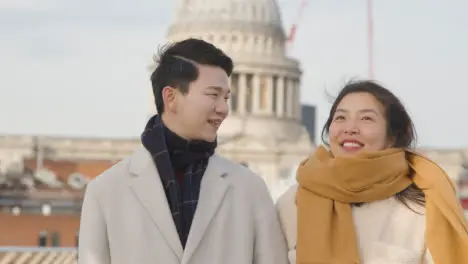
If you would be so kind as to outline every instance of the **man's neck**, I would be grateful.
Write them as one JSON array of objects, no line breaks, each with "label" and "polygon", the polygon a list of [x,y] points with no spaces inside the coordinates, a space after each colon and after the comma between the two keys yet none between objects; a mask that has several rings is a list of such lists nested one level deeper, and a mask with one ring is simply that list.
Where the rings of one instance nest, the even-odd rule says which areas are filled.
[{"label": "man's neck", "polygon": [[175,134],[184,139],[188,141],[189,141],[188,137],[183,134],[185,133],[182,133],[183,129],[176,123],[172,117],[168,116],[168,114],[167,113],[163,113],[161,116],[161,119],[164,125],[164,126]]}]

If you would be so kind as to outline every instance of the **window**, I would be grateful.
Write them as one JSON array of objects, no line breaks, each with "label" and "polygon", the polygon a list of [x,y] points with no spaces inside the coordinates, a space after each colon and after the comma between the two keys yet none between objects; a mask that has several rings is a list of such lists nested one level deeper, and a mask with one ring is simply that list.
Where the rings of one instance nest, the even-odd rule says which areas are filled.
[{"label": "window", "polygon": [[51,246],[54,247],[59,247],[60,245],[60,234],[57,232],[53,232],[51,236]]},{"label": "window", "polygon": [[283,80],[283,112],[286,116],[287,111],[288,99],[289,101],[288,94],[288,89],[291,87],[288,87],[288,80],[289,79],[285,78]]},{"label": "window", "polygon": [[42,231],[39,233],[38,240],[38,246],[41,247],[46,247],[47,245],[47,237],[48,235],[46,231]]},{"label": "window", "polygon": [[42,214],[45,216],[50,216],[52,211],[52,206],[48,203],[46,203],[42,205],[41,210]]},{"label": "window", "polygon": [[291,108],[290,113],[290,117],[292,117],[294,116],[295,108],[294,110],[295,102],[295,93],[294,80],[291,80],[290,83],[290,88],[289,86],[290,91],[289,102]]},{"label": "window", "polygon": [[272,109],[273,113],[277,113],[277,107],[276,102],[277,104],[277,98],[278,76],[273,76],[272,96]]},{"label": "window", "polygon": [[259,85],[260,91],[260,108],[261,110],[265,110],[267,109],[268,101],[268,92],[267,81],[267,77],[265,76],[260,76],[260,81]]},{"label": "window", "polygon": [[294,117],[298,117],[300,114],[301,109],[299,106],[301,105],[300,98],[300,83],[299,79],[294,79],[293,83],[292,92],[293,96],[292,94],[292,113]]},{"label": "window", "polygon": [[230,98],[231,110],[232,112],[236,112],[238,108],[238,101],[239,83],[239,75],[235,73],[231,75],[231,93]]},{"label": "window", "polygon": [[263,52],[268,53],[269,53],[271,49],[270,47],[270,43],[271,39],[269,37],[265,37],[267,38],[264,38],[264,48]]},{"label": "window", "polygon": [[245,109],[247,113],[251,113],[252,112],[253,98],[253,75],[251,74],[247,74],[246,79],[246,95],[245,102],[246,100],[245,108],[247,109]]},{"label": "window", "polygon": [[78,249],[79,243],[79,230],[78,230],[75,235],[75,245]]},{"label": "window", "polygon": [[22,210],[21,206],[17,205],[16,205],[12,207],[11,210],[12,215],[17,216],[19,216],[20,215]]}]

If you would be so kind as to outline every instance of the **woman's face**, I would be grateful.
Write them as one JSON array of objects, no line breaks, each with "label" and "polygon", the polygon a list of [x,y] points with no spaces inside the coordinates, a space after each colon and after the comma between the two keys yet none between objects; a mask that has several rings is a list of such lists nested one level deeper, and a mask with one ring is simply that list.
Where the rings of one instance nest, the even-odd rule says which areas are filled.
[{"label": "woman's face", "polygon": [[329,140],[331,152],[335,157],[342,156],[350,156],[355,155],[362,151],[376,151],[391,147],[391,145],[387,137],[387,124],[385,116],[385,110],[381,103],[371,94],[363,92],[356,92],[345,96],[338,105],[329,128]]}]

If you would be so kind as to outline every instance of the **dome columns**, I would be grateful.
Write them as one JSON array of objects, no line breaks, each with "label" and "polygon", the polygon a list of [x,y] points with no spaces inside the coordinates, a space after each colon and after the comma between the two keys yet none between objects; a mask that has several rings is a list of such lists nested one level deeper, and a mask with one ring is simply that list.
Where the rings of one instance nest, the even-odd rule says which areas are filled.
[{"label": "dome columns", "polygon": [[238,115],[248,115],[269,116],[282,118],[299,120],[301,107],[300,102],[300,92],[299,81],[297,78],[283,75],[260,73],[252,73],[235,71],[231,77],[231,96],[229,101],[231,114]]}]

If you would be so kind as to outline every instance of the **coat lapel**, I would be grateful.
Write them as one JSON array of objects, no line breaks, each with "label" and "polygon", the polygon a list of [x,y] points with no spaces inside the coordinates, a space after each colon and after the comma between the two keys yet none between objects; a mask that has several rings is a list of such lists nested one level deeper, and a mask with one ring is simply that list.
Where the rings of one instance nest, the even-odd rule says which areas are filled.
[{"label": "coat lapel", "polygon": [[146,149],[142,147],[132,156],[129,166],[129,170],[132,176],[129,180],[129,185],[130,187],[142,206],[147,212],[163,236],[174,252],[175,255],[181,260],[183,253],[183,249],[174,223],[163,187],[157,170],[153,162],[150,154]]},{"label": "coat lapel", "polygon": [[223,166],[222,161],[217,155],[213,155],[210,160],[202,180],[199,199],[197,207],[191,227],[185,250],[183,257],[182,264],[187,264],[200,243],[209,225],[219,208],[224,199],[226,193],[229,187],[229,182],[226,178],[228,174],[226,166]]}]

